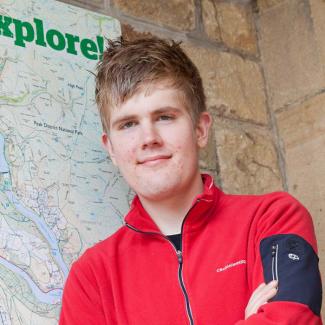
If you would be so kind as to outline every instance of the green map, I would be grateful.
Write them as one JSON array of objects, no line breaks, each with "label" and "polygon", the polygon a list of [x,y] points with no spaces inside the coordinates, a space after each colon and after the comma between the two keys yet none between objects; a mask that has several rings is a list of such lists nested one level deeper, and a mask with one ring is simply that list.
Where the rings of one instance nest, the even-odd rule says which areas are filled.
[{"label": "green map", "polygon": [[[94,77],[92,73],[95,69],[100,48],[98,35],[113,39],[120,35],[120,24],[115,19],[52,0],[0,0],[0,90],[0,324],[33,324],[38,325],[57,324],[59,316],[63,286],[72,262],[90,246],[111,234],[120,226],[132,195],[118,171],[114,168],[100,144],[101,126],[94,99]],[[15,36],[27,41],[15,44]],[[34,21],[39,24],[37,31]]]}]

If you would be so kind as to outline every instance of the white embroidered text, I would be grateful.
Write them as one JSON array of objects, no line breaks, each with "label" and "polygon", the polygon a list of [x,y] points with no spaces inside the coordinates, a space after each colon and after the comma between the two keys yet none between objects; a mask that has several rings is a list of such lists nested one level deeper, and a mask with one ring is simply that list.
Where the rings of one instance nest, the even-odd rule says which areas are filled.
[{"label": "white embroidered text", "polygon": [[228,264],[225,266],[221,268],[217,268],[216,271],[217,272],[222,272],[228,269],[242,264],[246,264],[246,260],[242,260],[232,263]]}]

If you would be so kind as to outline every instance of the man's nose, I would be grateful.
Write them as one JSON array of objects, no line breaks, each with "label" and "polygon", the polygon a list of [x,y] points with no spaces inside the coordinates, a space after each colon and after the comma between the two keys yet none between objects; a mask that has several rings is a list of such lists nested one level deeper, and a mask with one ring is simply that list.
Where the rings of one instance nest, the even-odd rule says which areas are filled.
[{"label": "man's nose", "polygon": [[149,147],[156,146],[158,146],[162,144],[162,139],[159,131],[152,121],[147,123],[142,124],[142,135],[141,133],[142,141],[142,148],[145,149]]}]

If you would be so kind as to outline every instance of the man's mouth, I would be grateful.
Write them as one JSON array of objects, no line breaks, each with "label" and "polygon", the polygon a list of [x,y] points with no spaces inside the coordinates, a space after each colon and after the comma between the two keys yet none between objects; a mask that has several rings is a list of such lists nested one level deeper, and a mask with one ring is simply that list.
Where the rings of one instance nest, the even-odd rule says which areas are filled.
[{"label": "man's mouth", "polygon": [[138,161],[138,164],[147,165],[154,165],[169,159],[171,158],[171,155],[154,155],[156,156],[152,156],[144,158]]}]

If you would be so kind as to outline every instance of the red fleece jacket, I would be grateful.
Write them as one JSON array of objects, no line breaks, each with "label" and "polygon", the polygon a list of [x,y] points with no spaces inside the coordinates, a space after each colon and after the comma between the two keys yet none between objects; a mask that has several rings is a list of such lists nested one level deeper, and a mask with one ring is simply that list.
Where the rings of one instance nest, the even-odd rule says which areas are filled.
[{"label": "red fleece jacket", "polygon": [[[304,207],[288,194],[280,192],[257,196],[251,195],[226,195],[214,186],[210,176],[204,175],[204,193],[196,198],[183,223],[182,230],[182,252],[177,252],[172,243],[162,234],[136,197],[125,220],[126,224],[113,235],[89,249],[73,264],[64,289],[60,325],[103,324],[136,325],[140,324],[167,325],[193,324],[198,325],[290,325],[323,324],[319,315],[321,299],[321,287],[318,267],[317,250],[312,220]],[[252,293],[260,283],[271,281],[273,277],[279,279],[279,290],[273,301],[262,306],[256,314],[244,320],[245,308]]]}]

